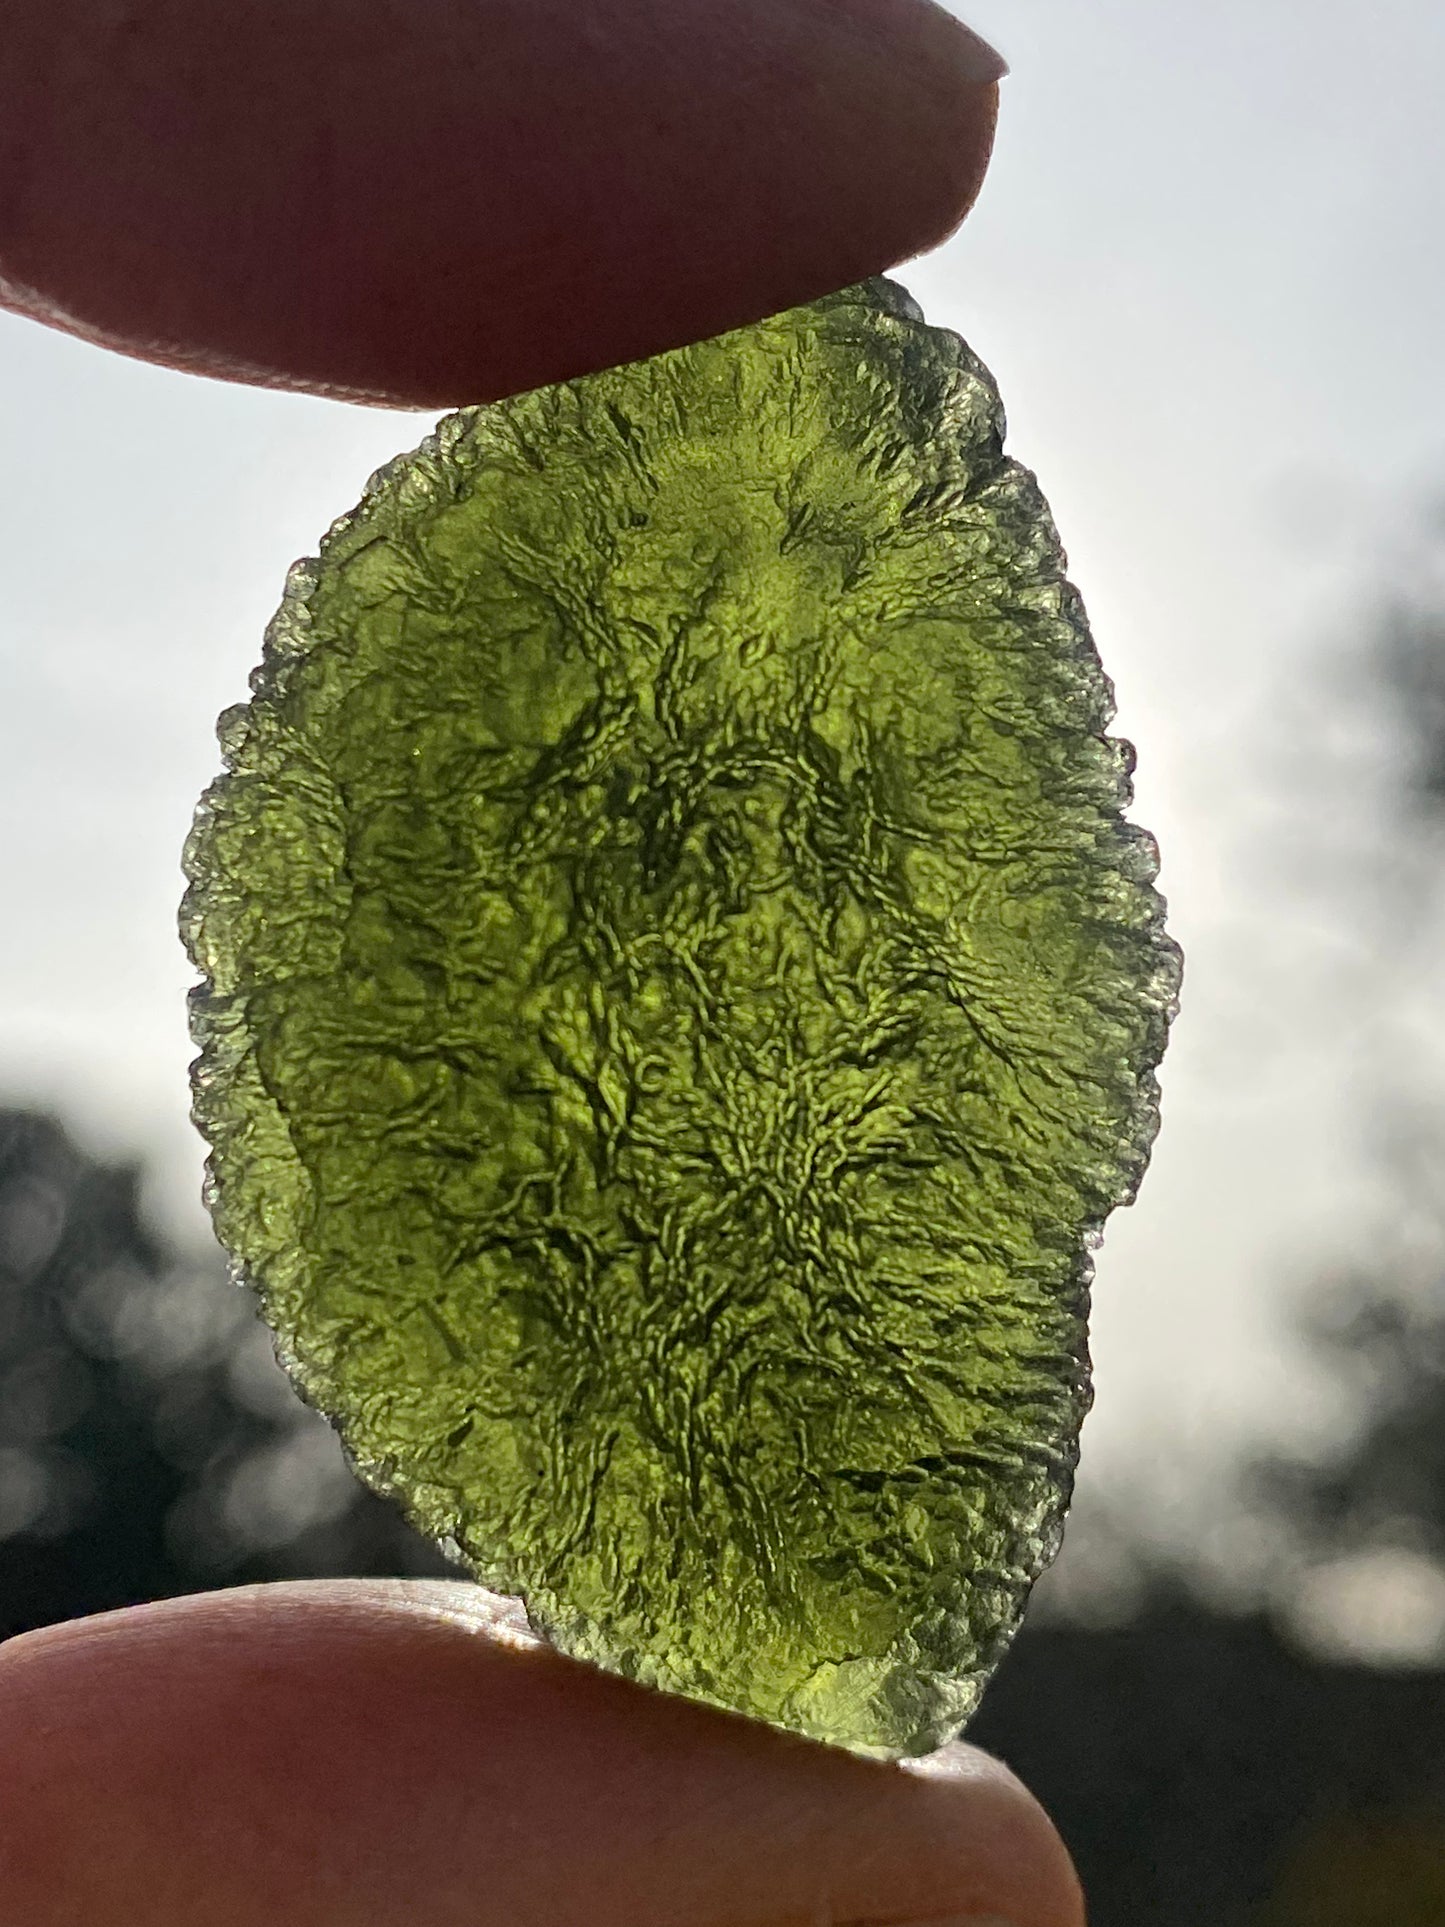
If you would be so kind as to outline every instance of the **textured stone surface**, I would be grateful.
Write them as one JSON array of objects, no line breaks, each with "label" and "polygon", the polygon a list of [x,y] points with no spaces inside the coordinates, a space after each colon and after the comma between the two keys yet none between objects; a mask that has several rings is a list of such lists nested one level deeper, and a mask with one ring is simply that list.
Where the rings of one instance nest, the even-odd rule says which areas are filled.
[{"label": "textured stone surface", "polygon": [[194,997],[197,1117],[210,1142],[218,1231],[262,1296],[298,1384],[337,1422],[360,1469],[569,1651],[650,1682],[864,1751],[927,1751],[964,1722],[1057,1541],[1085,1405],[1088,1247],[1143,1172],[1178,958],[1161,933],[1152,843],[1123,822],[1130,753],[1105,736],[1111,698],[1035,481],[1004,456],[992,381],[956,336],[926,327],[902,290],[878,281],[704,345],[449,418],[419,452],[390,465],[291,580],[248,705],[221,719],[227,772],[204,799],[188,851],[187,942],[207,981]]}]

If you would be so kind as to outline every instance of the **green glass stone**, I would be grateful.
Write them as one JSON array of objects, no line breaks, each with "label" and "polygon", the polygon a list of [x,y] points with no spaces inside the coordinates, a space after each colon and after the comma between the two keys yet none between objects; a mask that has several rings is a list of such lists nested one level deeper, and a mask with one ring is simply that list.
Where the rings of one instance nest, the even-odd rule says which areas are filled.
[{"label": "green glass stone", "polygon": [[1059,1538],[1088,1391],[1085,1323],[1091,1249],[1108,1211],[1135,1191],[1156,1125],[1156,1069],[1178,985],[1147,835],[1125,823],[1131,752],[1105,735],[1112,699],[1034,478],[1001,454],[1002,413],[989,375],[956,335],[927,327],[904,291],[878,280],[719,339],[455,416],[385,471],[291,578],[248,704],[221,719],[226,772],[203,800],[187,854],[186,941],[206,981],[194,994],[196,1119],[212,1145],[210,1198],[220,1236],[260,1295],[296,1383],[336,1423],[362,1476],[527,1610],[557,1647],[643,1681],[870,1754],[923,1753],[963,1725]]}]

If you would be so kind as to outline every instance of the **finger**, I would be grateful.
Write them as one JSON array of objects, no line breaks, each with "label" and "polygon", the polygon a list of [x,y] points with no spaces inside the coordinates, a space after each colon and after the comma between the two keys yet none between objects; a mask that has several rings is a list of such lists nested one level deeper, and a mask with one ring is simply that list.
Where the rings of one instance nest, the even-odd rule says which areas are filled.
[{"label": "finger", "polygon": [[512,1927],[744,1927],[1001,1919],[1020,1927],[1082,1927],[1081,1905],[1063,1847],[1039,1809],[1004,1769],[968,1748],[952,1749],[918,1771],[868,1762],[603,1675],[540,1646],[474,1587],[355,1582],[261,1588],[183,1600],[54,1628],[0,1648],[0,1914],[33,1927],[281,1927]]},{"label": "finger", "polygon": [[0,300],[131,354],[221,375],[422,406],[484,400],[712,335],[861,279],[940,241],[968,211],[988,161],[1001,61],[931,0],[293,0],[230,0],[223,7],[170,0],[8,0],[0,73]]}]

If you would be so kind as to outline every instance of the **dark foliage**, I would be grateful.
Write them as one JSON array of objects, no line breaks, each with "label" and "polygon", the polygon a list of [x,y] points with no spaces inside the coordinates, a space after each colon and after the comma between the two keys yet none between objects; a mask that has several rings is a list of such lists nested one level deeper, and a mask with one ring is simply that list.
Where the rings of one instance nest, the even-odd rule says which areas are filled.
[{"label": "dark foliage", "polygon": [[[1328,1666],[1292,1650],[1264,1620],[1223,1618],[1182,1595],[1161,1595],[1131,1625],[1110,1631],[1028,1625],[991,1687],[969,1737],[1004,1757],[1045,1802],[1072,1849],[1089,1897],[1091,1927],[1285,1927],[1336,1927],[1335,1918],[1274,1910],[1272,1900],[1345,1820],[1398,1830],[1403,1815],[1431,1832],[1445,1864],[1445,1673],[1381,1674],[1365,1667]],[[1388,1874],[1354,1894],[1348,1927],[1415,1927],[1412,1885]]]},{"label": "dark foliage", "polygon": [[408,1530],[391,1508],[362,1491],[345,1468],[327,1427],[295,1399],[272,1357],[247,1295],[227,1282],[218,1258],[185,1265],[162,1248],[140,1219],[135,1168],[105,1166],[85,1156],[52,1119],[0,1112],[0,1634],[210,1585],[325,1573],[437,1572],[447,1570],[435,1551]]},{"label": "dark foliage", "polygon": [[1359,1430],[1343,1439],[1337,1453],[1322,1460],[1274,1461],[1260,1468],[1254,1482],[1262,1506],[1287,1522],[1292,1535],[1311,1559],[1336,1558],[1367,1549],[1401,1548],[1445,1562],[1445,1322],[1437,1299],[1393,1294],[1388,1280],[1363,1280],[1325,1312],[1311,1317],[1307,1331],[1318,1347],[1368,1388],[1367,1410]]}]

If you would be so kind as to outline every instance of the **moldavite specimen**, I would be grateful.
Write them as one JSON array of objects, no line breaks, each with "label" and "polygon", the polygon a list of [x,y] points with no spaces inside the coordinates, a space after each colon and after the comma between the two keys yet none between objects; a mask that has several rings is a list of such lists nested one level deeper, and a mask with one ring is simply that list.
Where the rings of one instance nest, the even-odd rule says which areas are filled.
[{"label": "moldavite specimen", "polygon": [[221,1237],[259,1291],[297,1384],[336,1423],[362,1475],[528,1611],[556,1646],[642,1680],[865,1752],[927,1751],[964,1723],[1057,1542],[1087,1396],[1087,1253],[1106,1214],[1136,1188],[1156,1122],[1155,1070],[1177,984],[1147,836],[1125,824],[1130,752],[1105,736],[1111,698],[1035,481],[1001,454],[1002,413],[987,371],[894,286],[878,280],[714,341],[450,417],[416,453],[389,466],[291,579],[248,704],[221,719],[227,772],[204,798],[187,854],[198,1121],[212,1144],[212,1204]]}]

